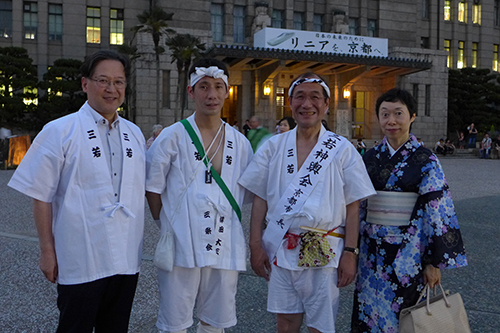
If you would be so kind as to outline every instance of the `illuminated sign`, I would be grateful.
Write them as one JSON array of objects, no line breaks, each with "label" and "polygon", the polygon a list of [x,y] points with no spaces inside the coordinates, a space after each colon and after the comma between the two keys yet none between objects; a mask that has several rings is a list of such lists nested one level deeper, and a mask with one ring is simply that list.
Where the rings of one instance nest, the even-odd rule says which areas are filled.
[{"label": "illuminated sign", "polygon": [[347,54],[359,56],[369,56],[388,57],[388,39],[352,35],[348,35],[333,33],[307,31],[269,28],[265,28],[254,34],[254,47],[279,49],[299,51],[309,51],[339,54]]}]

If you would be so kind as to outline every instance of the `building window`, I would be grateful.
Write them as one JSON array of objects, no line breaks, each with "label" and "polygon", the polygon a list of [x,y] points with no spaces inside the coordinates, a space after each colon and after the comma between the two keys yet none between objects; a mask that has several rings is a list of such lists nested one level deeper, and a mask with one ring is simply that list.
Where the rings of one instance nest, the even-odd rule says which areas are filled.
[{"label": "building window", "polygon": [[447,60],[447,66],[448,68],[452,68],[452,56],[450,51],[451,49],[451,40],[444,40],[444,50],[447,51],[448,55]]},{"label": "building window", "polygon": [[421,5],[421,13],[422,19],[429,19],[429,0],[422,0]]},{"label": "building window", "polygon": [[62,11],[62,4],[48,4],[48,15],[49,13],[48,20],[49,20],[48,25],[48,36],[49,40],[54,40],[61,41],[62,39],[63,28]]},{"label": "building window", "polygon": [[352,35],[359,35],[359,19],[357,18],[349,18],[349,34]]},{"label": "building window", "polygon": [[430,42],[429,37],[421,37],[421,48],[426,48],[426,49],[430,48]]},{"label": "building window", "polygon": [[281,87],[277,87],[276,90],[276,119],[280,119],[284,117],[285,115],[285,89]]},{"label": "building window", "polygon": [[419,89],[419,85],[417,84],[413,84],[412,88],[413,92],[413,96],[416,102],[417,102],[416,113],[418,116],[418,105]]},{"label": "building window", "polygon": [[458,44],[457,63],[457,68],[460,69],[466,67],[465,57],[464,54],[465,42],[463,41],[459,41]]},{"label": "building window", "polygon": [[372,93],[364,91],[353,91],[353,103],[354,107],[352,110],[352,138],[363,138],[366,134],[365,130],[366,128],[366,122],[369,118],[368,116],[369,114],[370,106],[372,102]]},{"label": "building window", "polygon": [[498,72],[499,70],[499,46],[498,44],[494,44],[493,47],[493,59],[492,68],[493,70]]},{"label": "building window", "polygon": [[481,25],[481,5],[479,4],[473,4],[473,24]]},{"label": "building window", "polygon": [[170,71],[166,70],[162,70],[162,107],[166,108],[170,108]]},{"label": "building window", "polygon": [[319,14],[314,14],[313,19],[313,31],[321,32],[323,29],[323,16]]},{"label": "building window", "polygon": [[224,31],[224,18],[223,5],[221,4],[211,4],[211,26],[213,38],[214,43],[215,42],[221,42],[223,41]]},{"label": "building window", "polygon": [[0,0],[0,38],[8,38],[12,37],[12,1],[10,0]]},{"label": "building window", "polygon": [[237,43],[244,43],[245,41],[245,7],[243,6],[237,6],[235,5],[233,10],[234,28],[234,42]]},{"label": "building window", "polygon": [[459,1],[458,6],[458,21],[464,23],[466,23],[466,19],[467,11],[466,12],[467,5],[465,1]]},{"label": "building window", "polygon": [[447,21],[451,21],[451,0],[445,0],[444,3],[444,20]]},{"label": "building window", "polygon": [[494,24],[496,27],[500,26],[500,0],[495,0],[494,5]]},{"label": "building window", "polygon": [[305,30],[304,21],[304,13],[302,12],[294,12],[293,17],[293,29],[296,30]]},{"label": "building window", "polygon": [[282,10],[273,10],[272,13],[272,22],[271,24],[273,28],[285,28],[284,13],[284,11]]},{"label": "building window", "polygon": [[472,62],[471,66],[474,68],[477,68],[478,50],[478,44],[477,42],[473,42],[472,45]]},{"label": "building window", "polygon": [[377,20],[373,20],[369,19],[367,21],[367,35],[370,37],[378,37]]},{"label": "building window", "polygon": [[110,45],[123,45],[124,39],[124,13],[123,9],[110,9]]},{"label": "building window", "polygon": [[430,112],[431,108],[430,109],[431,99],[431,85],[426,85],[425,88],[425,116],[430,116]]},{"label": "building window", "polygon": [[[24,104],[26,105],[35,104],[33,105],[38,105],[38,98],[36,97],[31,98],[29,97],[24,97],[23,100]],[[23,93],[28,95],[32,95],[37,96],[37,88],[33,88],[25,87],[23,89]]]},{"label": "building window", "polygon": [[38,22],[37,21],[38,6],[36,2],[29,2],[25,1],[23,4],[23,14],[24,36],[25,39],[32,39],[30,40],[36,39]]},{"label": "building window", "polygon": [[95,43],[99,45],[101,36],[100,17],[100,8],[96,7],[87,7],[87,30],[86,35],[87,43]]}]

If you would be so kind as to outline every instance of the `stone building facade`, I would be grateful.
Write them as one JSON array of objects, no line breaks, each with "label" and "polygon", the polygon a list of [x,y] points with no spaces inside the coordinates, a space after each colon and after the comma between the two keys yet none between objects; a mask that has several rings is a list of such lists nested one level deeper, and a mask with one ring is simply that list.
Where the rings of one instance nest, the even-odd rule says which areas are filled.
[{"label": "stone building facade", "polygon": [[[187,33],[199,37],[207,46],[209,54],[226,62],[230,69],[231,92],[222,115],[231,124],[236,121],[241,125],[252,115],[259,114],[268,128],[273,129],[277,120],[288,114],[287,89],[294,77],[311,70],[322,74],[332,87],[332,99],[327,120],[333,130],[352,139],[362,137],[370,143],[381,138],[374,110],[375,101],[381,93],[393,87],[406,88],[418,99],[418,117],[412,130],[426,142],[432,143],[446,135],[448,68],[485,67],[497,70],[500,39],[500,6],[498,0],[416,0],[359,0],[355,1],[299,0],[99,0],[0,0],[0,46],[18,46],[27,48],[41,76],[55,60],[61,58],[82,59],[98,49],[116,49],[119,44],[131,41],[138,47],[140,57],[133,61],[129,117],[139,125],[147,136],[156,119],[156,99],[160,99],[162,125],[171,125],[179,108],[177,97],[178,74],[168,49],[160,57],[161,78],[160,97],[156,93],[156,67],[151,36],[145,33],[137,35],[133,41],[130,29],[138,23],[137,15],[150,8],[153,3],[174,14],[168,25],[178,33]],[[254,34],[267,27],[332,34],[381,38],[388,41],[388,56],[382,56],[268,49],[254,47]],[[193,112],[193,105],[189,102],[185,116]]]}]

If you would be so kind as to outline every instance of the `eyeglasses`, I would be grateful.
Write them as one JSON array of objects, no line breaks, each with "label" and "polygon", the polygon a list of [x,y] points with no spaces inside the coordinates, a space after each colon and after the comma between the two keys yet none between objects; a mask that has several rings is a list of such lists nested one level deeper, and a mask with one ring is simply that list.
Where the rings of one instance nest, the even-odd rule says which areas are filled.
[{"label": "eyeglasses", "polygon": [[102,88],[106,88],[111,84],[113,84],[115,88],[120,89],[121,89],[125,88],[127,84],[126,80],[116,80],[112,81],[105,78],[100,78],[96,79],[88,78],[91,80],[96,82],[98,86]]}]

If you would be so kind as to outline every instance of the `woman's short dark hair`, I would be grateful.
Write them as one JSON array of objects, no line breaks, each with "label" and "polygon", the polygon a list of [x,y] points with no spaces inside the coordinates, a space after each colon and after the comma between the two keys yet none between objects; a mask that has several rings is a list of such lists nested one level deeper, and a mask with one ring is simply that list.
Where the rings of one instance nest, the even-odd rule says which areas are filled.
[{"label": "woman's short dark hair", "polygon": [[410,117],[417,112],[417,103],[415,99],[408,91],[398,88],[393,88],[383,94],[377,99],[376,106],[376,114],[378,119],[379,117],[380,106],[384,102],[400,102],[406,106],[410,114]]},{"label": "woman's short dark hair", "polygon": [[91,55],[86,57],[80,69],[81,73],[83,77],[90,78],[94,73],[95,68],[101,61],[106,60],[115,60],[121,62],[124,68],[126,78],[128,78],[130,71],[130,62],[128,58],[123,55],[110,50],[101,50],[96,52]]},{"label": "woman's short dark hair", "polygon": [[281,119],[278,124],[281,124],[282,121],[285,120],[287,121],[290,129],[292,129],[296,127],[296,123],[293,117],[285,117]]}]

